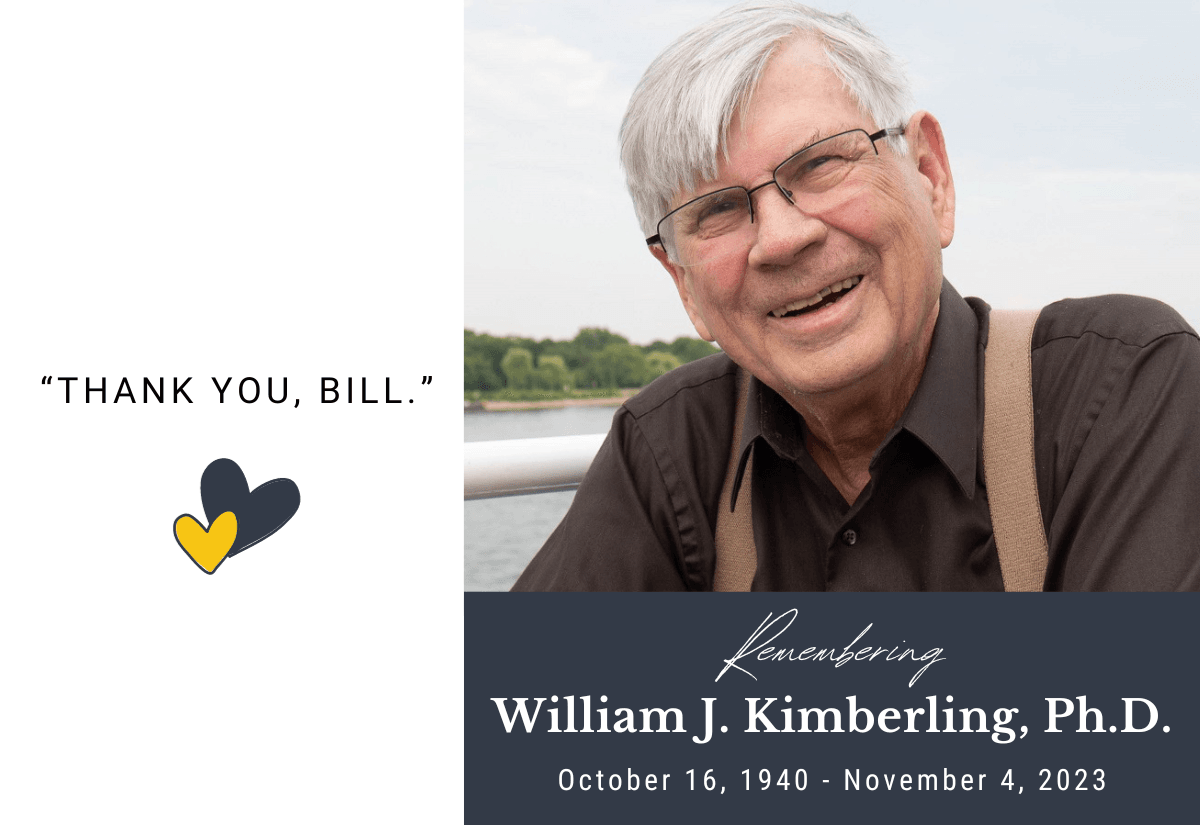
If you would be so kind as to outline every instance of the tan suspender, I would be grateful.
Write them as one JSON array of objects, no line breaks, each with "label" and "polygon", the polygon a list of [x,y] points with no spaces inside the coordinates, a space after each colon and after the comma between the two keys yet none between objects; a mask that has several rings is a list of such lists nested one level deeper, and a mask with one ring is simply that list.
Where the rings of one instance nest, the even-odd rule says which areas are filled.
[{"label": "tan suspender", "polygon": [[992,311],[989,324],[989,339],[985,357],[983,464],[994,532],[1005,589],[1010,592],[1042,591],[1048,560],[1048,546],[1042,519],[1036,478],[1032,386],[1031,343],[1033,331],[1039,311]]},{"label": "tan suspender", "polygon": [[749,456],[734,510],[729,509],[738,462],[744,414],[750,388],[749,373],[739,368],[737,372],[737,396],[734,431],[727,471],[718,506],[718,515],[715,533],[716,553],[713,590],[720,592],[749,592],[757,565],[757,556],[752,523],[751,483],[753,466],[753,453]]},{"label": "tan suspender", "polygon": [[[992,311],[989,323],[989,340],[985,359],[983,464],[994,531],[1005,591],[1042,591],[1048,558],[1048,548],[1039,505],[1034,453],[1031,348],[1032,335],[1039,311]],[[749,384],[748,375],[739,368],[734,431],[730,459],[718,507],[714,591],[748,591],[757,568],[757,554],[753,536],[751,488],[753,454],[749,458],[734,510],[728,510],[735,475]]]}]

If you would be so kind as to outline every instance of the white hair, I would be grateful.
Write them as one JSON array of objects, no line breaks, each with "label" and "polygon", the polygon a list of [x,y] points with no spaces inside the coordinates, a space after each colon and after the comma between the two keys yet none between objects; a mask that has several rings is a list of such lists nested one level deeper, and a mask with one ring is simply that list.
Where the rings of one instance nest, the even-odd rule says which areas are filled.
[{"label": "white hair", "polygon": [[[790,2],[756,2],[752,0],[730,8],[676,40],[649,66],[631,97],[619,134],[622,164],[643,234],[650,237],[677,193],[694,190],[702,180],[716,178],[720,156],[727,156],[726,135],[738,108],[747,105],[776,47],[798,35],[811,34],[822,44],[830,66],[864,114],[880,129],[905,124],[916,107],[900,61],[849,13],[833,15]],[[903,137],[888,138],[898,155],[907,152]]]}]

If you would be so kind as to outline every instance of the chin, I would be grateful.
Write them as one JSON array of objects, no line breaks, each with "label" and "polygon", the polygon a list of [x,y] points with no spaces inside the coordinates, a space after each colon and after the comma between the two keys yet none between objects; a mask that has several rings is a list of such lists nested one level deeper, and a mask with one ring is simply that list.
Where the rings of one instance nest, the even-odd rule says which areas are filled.
[{"label": "chin", "polygon": [[[780,374],[781,384],[789,392],[796,395],[816,396],[853,389],[868,381],[877,380],[883,368],[884,359],[873,357],[878,354],[857,348],[849,352],[841,351],[827,351],[820,356],[807,358],[806,369],[787,371]],[[813,363],[823,361],[828,363]]]}]

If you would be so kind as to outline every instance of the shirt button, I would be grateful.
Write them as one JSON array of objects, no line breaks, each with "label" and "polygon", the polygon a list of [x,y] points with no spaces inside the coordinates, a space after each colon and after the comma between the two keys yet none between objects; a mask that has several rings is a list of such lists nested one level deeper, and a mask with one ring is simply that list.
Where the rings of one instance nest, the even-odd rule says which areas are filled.
[{"label": "shirt button", "polygon": [[853,529],[848,529],[843,532],[841,538],[843,543],[849,546],[853,546],[857,541],[858,537],[857,532]]}]

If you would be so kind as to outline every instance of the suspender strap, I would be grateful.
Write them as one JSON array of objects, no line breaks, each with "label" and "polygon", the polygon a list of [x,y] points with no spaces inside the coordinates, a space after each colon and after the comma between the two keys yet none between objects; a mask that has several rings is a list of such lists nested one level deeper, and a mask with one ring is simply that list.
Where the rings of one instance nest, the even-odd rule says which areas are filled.
[{"label": "suspender strap", "polygon": [[1006,591],[1039,591],[1043,589],[1048,557],[1048,547],[1039,503],[1034,450],[1031,348],[1032,335],[1039,311],[992,311],[990,316],[988,344],[985,357],[985,399],[983,449],[983,465],[996,544]]},{"label": "suspender strap", "polygon": [[749,456],[734,509],[730,511],[729,506],[738,463],[743,423],[750,388],[749,373],[739,367],[737,371],[737,395],[734,430],[727,471],[718,505],[718,513],[715,534],[716,554],[713,589],[719,592],[749,592],[757,567],[757,557],[753,531],[751,491],[752,486],[753,452]]},{"label": "suspender strap", "polygon": [[[1049,553],[1039,504],[1034,451],[1031,348],[1033,329],[1040,311],[993,311],[990,316],[989,337],[984,370],[985,409],[984,413],[983,464],[992,522],[1006,591],[1042,591]],[[734,432],[726,475],[719,505],[715,535],[716,553],[714,584],[715,591],[749,591],[756,570],[757,556],[753,532],[751,491],[753,453],[749,458],[734,510],[727,510],[737,469],[742,426],[750,383],[748,373],[739,369]]]}]

